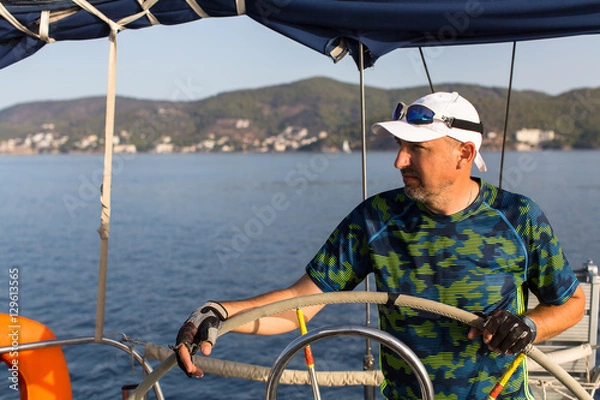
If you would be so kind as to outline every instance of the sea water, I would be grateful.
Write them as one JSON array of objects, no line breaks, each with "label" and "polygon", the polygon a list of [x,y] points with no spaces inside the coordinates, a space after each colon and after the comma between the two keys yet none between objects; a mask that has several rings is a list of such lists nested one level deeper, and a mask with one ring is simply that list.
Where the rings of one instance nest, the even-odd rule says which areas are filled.
[{"label": "sea water", "polygon": [[[158,154],[114,155],[105,329],[105,336],[166,345],[174,343],[178,328],[192,310],[209,299],[222,300],[248,297],[292,284],[335,226],[363,197],[360,154],[287,153],[283,154]],[[0,204],[0,286],[1,312],[8,312],[9,270],[19,269],[18,314],[40,321],[52,329],[59,338],[94,336],[99,260],[100,193],[104,163],[100,155],[0,156],[0,181],[2,197]],[[502,161],[499,152],[483,153],[490,172],[473,172],[494,184],[500,183],[499,168],[503,163],[502,187],[533,197],[545,210],[573,266],[578,269],[588,259],[600,260],[600,151],[563,151],[559,152],[509,152]],[[108,346],[89,344],[64,348],[71,375],[74,399],[119,399],[122,385],[142,381],[141,369],[123,352]],[[264,383],[208,376],[202,379],[189,379],[176,367],[160,381],[166,399],[264,399]],[[299,333],[268,337],[229,334],[220,338],[212,355],[217,358],[268,366]],[[337,338],[313,345],[317,370],[361,370],[365,346],[364,338]],[[400,174],[393,166],[395,152],[368,153],[366,190],[368,195],[402,185]],[[364,322],[364,305],[327,306],[309,325],[309,330],[321,326]],[[323,389],[325,398],[363,399],[362,387]],[[311,398],[310,388],[280,386],[280,399]],[[19,399],[18,394],[9,388],[8,372],[3,370],[0,400]],[[289,367],[303,369],[301,358]],[[154,368],[159,363],[148,360]]]}]

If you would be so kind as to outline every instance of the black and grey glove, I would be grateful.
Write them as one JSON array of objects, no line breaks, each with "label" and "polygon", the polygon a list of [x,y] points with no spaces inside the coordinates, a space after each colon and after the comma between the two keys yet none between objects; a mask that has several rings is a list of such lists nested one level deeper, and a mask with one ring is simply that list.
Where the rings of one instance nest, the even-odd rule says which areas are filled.
[{"label": "black and grey glove", "polygon": [[501,310],[490,316],[489,316],[484,324],[484,329],[488,331],[493,335],[488,345],[492,348],[505,354],[516,354],[521,352],[530,344],[534,341],[536,333],[535,330],[535,325],[531,319],[526,322],[521,318],[506,311]]},{"label": "black and grey glove", "polygon": [[192,356],[196,353],[202,342],[209,342],[214,346],[216,342],[218,331],[228,316],[227,310],[219,303],[215,301],[209,301],[192,312],[192,313],[179,330],[176,341],[176,345],[174,348],[180,368],[189,375],[180,359],[177,350],[184,345]]}]

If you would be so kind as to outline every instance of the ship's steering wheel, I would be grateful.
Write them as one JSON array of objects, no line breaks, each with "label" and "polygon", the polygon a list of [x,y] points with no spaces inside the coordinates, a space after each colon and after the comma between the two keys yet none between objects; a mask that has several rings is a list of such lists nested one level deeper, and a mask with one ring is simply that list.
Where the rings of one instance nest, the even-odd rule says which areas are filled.
[{"label": "ship's steering wheel", "polygon": [[377,341],[391,350],[401,357],[411,368],[415,374],[420,386],[423,400],[434,400],[434,392],[432,383],[425,367],[415,353],[404,343],[389,333],[373,328],[360,325],[348,324],[318,329],[307,333],[297,338],[288,345],[282,352],[276,360],[269,374],[266,386],[265,400],[275,400],[279,381],[286,365],[299,351],[314,342],[335,336],[362,336]]},{"label": "ship's steering wheel", "polygon": [[[483,326],[483,318],[469,312],[444,304],[429,300],[407,295],[393,295],[381,292],[353,292],[336,292],[297,297],[253,309],[236,315],[226,320],[219,331],[218,336],[224,335],[237,327],[256,320],[256,319],[288,310],[301,309],[309,306],[327,304],[360,303],[385,304],[410,308],[434,313],[454,319],[481,330]],[[579,400],[592,400],[590,394],[572,377],[557,364],[534,346],[530,346],[526,355],[549,372],[571,391]],[[175,354],[171,353],[130,395],[129,400],[138,400],[165,374],[177,364]],[[281,370],[280,364],[289,362],[287,353],[296,352],[307,345],[309,340],[319,340],[329,335],[321,330],[316,330],[311,334],[306,334],[293,341],[284,352],[283,359],[277,362],[276,368]],[[273,397],[281,371],[270,374],[270,382],[268,391]],[[415,362],[411,367],[419,375],[420,366]],[[400,344],[397,349],[391,348],[402,356],[404,352]],[[364,335],[376,334],[368,329]],[[360,334],[354,331],[356,327],[352,327],[353,334]],[[433,399],[433,397],[423,397],[427,399]],[[367,327],[360,326],[359,330]]]}]

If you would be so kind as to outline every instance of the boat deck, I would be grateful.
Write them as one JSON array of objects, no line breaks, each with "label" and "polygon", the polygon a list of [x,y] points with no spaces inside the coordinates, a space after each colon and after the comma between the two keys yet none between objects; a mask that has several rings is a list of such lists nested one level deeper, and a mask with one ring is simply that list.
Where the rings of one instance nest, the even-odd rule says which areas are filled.
[{"label": "boat deck", "polygon": [[[586,296],[585,315],[578,324],[549,340],[536,345],[537,348],[553,358],[562,368],[580,382],[586,388],[591,388],[595,386],[600,378],[598,369],[596,367],[596,349],[598,337],[598,320],[600,308],[600,277],[597,265],[590,261],[584,264],[584,268],[576,272]],[[536,399],[547,400],[554,400],[573,399],[572,394],[555,378],[536,364],[529,361],[529,370],[530,388]],[[534,295],[530,295],[528,308],[533,308],[538,302]]]}]

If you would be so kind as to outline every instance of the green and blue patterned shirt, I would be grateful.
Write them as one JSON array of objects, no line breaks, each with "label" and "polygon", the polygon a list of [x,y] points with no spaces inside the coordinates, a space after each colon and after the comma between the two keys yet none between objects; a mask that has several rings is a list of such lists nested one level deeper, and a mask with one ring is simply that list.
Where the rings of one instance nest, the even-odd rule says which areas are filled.
[{"label": "green and blue patterned shirt", "polygon": [[[306,268],[308,274],[323,292],[352,290],[372,272],[378,291],[411,295],[440,302],[473,312],[482,311],[488,314],[500,309],[519,315],[526,311],[528,288],[545,304],[561,305],[571,297],[579,284],[547,219],[536,203],[524,196],[505,191],[480,180],[480,191],[476,199],[467,209],[450,216],[433,214],[421,204],[407,197],[402,188],[381,193],[368,199],[355,208],[339,225]],[[490,352],[480,339],[468,340],[469,327],[450,318],[404,308],[378,306],[380,328],[396,336],[413,350],[425,365],[433,382],[437,399],[487,399],[494,385],[514,358]],[[388,399],[421,399],[421,393],[417,381],[405,362],[382,346],[380,357],[381,368],[386,377],[381,390]],[[501,392],[499,399],[532,399],[527,388],[526,360]]]}]

